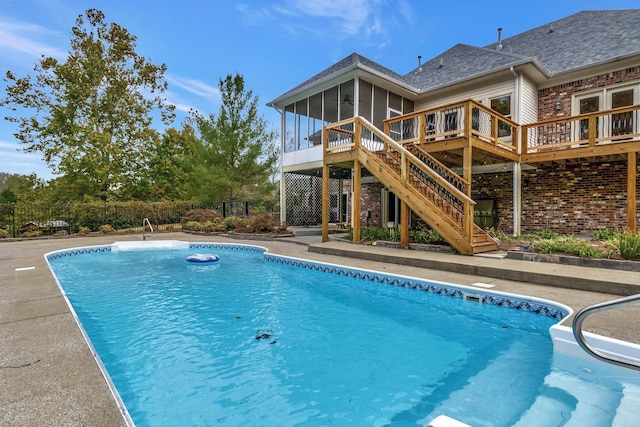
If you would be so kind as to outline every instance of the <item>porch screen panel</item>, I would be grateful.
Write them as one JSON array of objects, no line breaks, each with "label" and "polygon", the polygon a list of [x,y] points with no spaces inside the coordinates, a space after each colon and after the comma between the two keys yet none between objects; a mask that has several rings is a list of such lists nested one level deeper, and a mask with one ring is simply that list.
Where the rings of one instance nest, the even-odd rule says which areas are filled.
[{"label": "porch screen panel", "polygon": [[338,87],[332,87],[324,92],[324,121],[325,125],[328,124],[333,123],[338,121]]},{"label": "porch screen panel", "polygon": [[370,122],[372,122],[372,118],[373,96],[372,92],[373,88],[372,84],[362,80],[359,80],[359,95],[360,99],[359,106],[359,115],[363,117]]},{"label": "porch screen panel", "polygon": [[320,93],[309,97],[309,138],[310,146],[314,146],[322,144],[322,128],[323,124],[322,119],[322,94]]},{"label": "porch screen panel", "polygon": [[375,86],[374,89],[373,121],[373,125],[382,130],[384,127],[384,121],[387,117],[387,91],[379,87]]},{"label": "porch screen panel", "polygon": [[354,117],[354,81],[352,80],[347,82],[340,85],[340,93],[339,116],[340,120],[342,120]]},{"label": "porch screen panel", "polygon": [[308,148],[308,109],[307,104],[308,100],[305,97],[305,99],[297,102],[296,105],[295,118],[296,116],[296,134],[297,150],[304,149]]},{"label": "porch screen panel", "polygon": [[295,108],[293,103],[285,107],[285,118],[284,141],[285,146],[284,149],[285,152],[291,152],[295,151],[296,147],[295,113],[294,112]]}]

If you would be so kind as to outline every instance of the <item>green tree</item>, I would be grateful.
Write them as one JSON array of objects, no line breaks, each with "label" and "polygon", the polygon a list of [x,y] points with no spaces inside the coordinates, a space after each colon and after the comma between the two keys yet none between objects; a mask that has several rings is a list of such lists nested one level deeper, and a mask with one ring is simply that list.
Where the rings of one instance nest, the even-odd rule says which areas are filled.
[{"label": "green tree", "polygon": [[18,199],[14,192],[8,189],[4,189],[0,194],[0,204],[18,203]]},{"label": "green tree", "polygon": [[194,183],[188,195],[199,201],[207,202],[223,200],[233,202],[257,198],[271,193],[273,186],[271,179],[278,160],[278,154],[275,142],[277,136],[276,132],[268,129],[266,121],[258,115],[258,96],[254,97],[252,91],[246,89],[243,75],[235,74],[219,80],[222,103],[217,117],[212,114],[206,117],[194,111],[191,115],[200,143],[193,146],[187,161]]},{"label": "green tree", "polygon": [[191,186],[191,171],[193,147],[201,144],[190,125],[185,124],[181,130],[170,128],[165,131],[159,143],[147,157],[147,169],[140,187],[140,193],[136,199],[143,200],[181,200],[189,194],[188,190]]},{"label": "green tree", "polygon": [[[10,70],[6,74],[6,98],[0,100],[0,104],[9,107],[12,115],[4,118],[17,124],[18,130],[15,135],[26,152],[41,152],[45,161],[55,173],[62,175],[55,183],[72,199],[88,199],[126,198],[136,183],[137,175],[143,166],[145,153],[153,147],[159,138],[158,133],[152,126],[154,115],[168,125],[173,119],[173,106],[167,104],[162,95],[167,86],[164,76],[166,65],[156,66],[135,52],[136,38],[124,28],[114,23],[106,25],[102,11],[90,9],[78,17],[72,31],[71,48],[65,63],[44,55],[35,68],[36,78],[27,77],[17,78]],[[14,115],[19,106],[27,112],[22,116]]]}]

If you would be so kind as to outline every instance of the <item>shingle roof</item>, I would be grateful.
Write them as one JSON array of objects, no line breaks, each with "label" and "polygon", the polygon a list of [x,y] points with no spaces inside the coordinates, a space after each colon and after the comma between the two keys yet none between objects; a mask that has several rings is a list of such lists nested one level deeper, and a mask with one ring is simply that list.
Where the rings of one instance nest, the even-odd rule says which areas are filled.
[{"label": "shingle roof", "polygon": [[[603,62],[633,53],[640,54],[640,9],[620,10],[583,11],[503,40],[503,50],[525,57],[536,57],[553,75]],[[485,47],[495,49],[496,43]]]},{"label": "shingle roof", "polygon": [[[502,40],[502,48],[498,51],[496,42],[481,48],[459,44],[423,64],[421,73],[417,67],[404,77],[414,86],[422,91],[468,79],[480,74],[505,68],[526,61],[535,61],[551,75],[560,74],[587,66],[614,60],[627,55],[640,54],[640,9],[621,10],[583,11]],[[440,67],[441,58],[444,66]]]},{"label": "shingle roof", "polygon": [[[403,77],[399,74],[363,56],[354,52],[331,66],[295,87],[279,97],[277,99],[285,98],[290,94],[294,93],[326,77],[337,74],[341,71],[354,68],[359,65],[362,65],[381,73],[393,79],[404,81]],[[277,101],[272,101],[273,103]]]},{"label": "shingle roof", "polygon": [[450,84],[463,79],[497,69],[506,67],[516,62],[521,62],[523,58],[519,56],[494,49],[479,48],[463,44],[458,44],[423,64],[403,77],[413,86],[420,89],[426,89]]},{"label": "shingle roof", "polygon": [[502,40],[502,49],[496,49],[497,42],[483,47],[458,44],[403,76],[387,68],[356,53],[350,55],[292,89],[277,99],[282,99],[324,78],[361,65],[365,66],[413,88],[419,93],[472,78],[476,76],[507,68],[525,62],[534,62],[546,74],[551,76],[632,55],[640,55],[640,9],[619,10],[583,11]]}]

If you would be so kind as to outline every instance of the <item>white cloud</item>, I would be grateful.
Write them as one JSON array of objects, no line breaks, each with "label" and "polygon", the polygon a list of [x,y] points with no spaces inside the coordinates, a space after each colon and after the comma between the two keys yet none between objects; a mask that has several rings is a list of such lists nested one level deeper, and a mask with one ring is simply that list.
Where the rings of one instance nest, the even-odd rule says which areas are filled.
[{"label": "white cloud", "polygon": [[216,86],[212,86],[199,80],[169,76],[167,74],[166,78],[169,84],[170,85],[174,85],[185,91],[212,102],[220,102],[221,98],[220,91]]},{"label": "white cloud", "polygon": [[283,4],[272,6],[272,10],[279,15],[281,20],[280,24],[287,28],[296,32],[310,32],[319,37],[337,37],[342,39],[357,35],[362,35],[363,31],[368,34],[372,34],[372,29],[368,27],[371,17],[378,13],[380,3],[376,1],[356,0],[285,0]]},{"label": "white cloud", "polygon": [[61,34],[35,24],[20,21],[8,20],[4,18],[0,18],[0,53],[4,54],[8,56],[16,53],[38,58],[42,55],[60,58],[65,56],[66,52],[55,44],[50,43],[58,39],[62,43],[63,38]]},{"label": "white cloud", "polygon": [[218,108],[221,103],[221,96],[218,87],[210,85],[199,80],[179,77],[171,75],[165,75],[166,79],[169,84],[169,90],[165,92],[165,96],[168,102],[176,107],[176,112],[188,113],[192,110],[209,112]]}]

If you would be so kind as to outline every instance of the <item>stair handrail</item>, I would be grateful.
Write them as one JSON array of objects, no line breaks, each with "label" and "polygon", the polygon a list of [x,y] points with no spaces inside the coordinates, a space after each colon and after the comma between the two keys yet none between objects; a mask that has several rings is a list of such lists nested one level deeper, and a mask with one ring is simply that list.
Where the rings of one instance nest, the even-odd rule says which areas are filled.
[{"label": "stair handrail", "polygon": [[583,350],[593,357],[603,362],[640,371],[640,363],[625,358],[610,354],[607,354],[593,347],[586,341],[582,328],[583,322],[589,315],[615,308],[625,307],[633,304],[640,300],[640,294],[633,295],[620,298],[595,304],[582,308],[575,316],[572,324],[573,328],[573,334],[577,342]]},{"label": "stair handrail", "polygon": [[151,233],[150,237],[154,237],[153,236],[154,231],[149,219],[146,217],[145,217],[142,222],[142,226],[143,240],[146,240],[146,229],[145,225],[148,225]]},{"label": "stair handrail", "polygon": [[[474,206],[476,202],[467,195],[441,176],[427,165],[415,155],[408,150],[403,146],[381,131],[366,119],[362,117],[356,117],[355,120],[357,126],[359,121],[361,124],[375,135],[380,138],[383,142],[391,147],[396,151],[402,154],[412,163],[425,172],[440,185],[460,199]],[[365,146],[364,148],[370,151]]]}]

